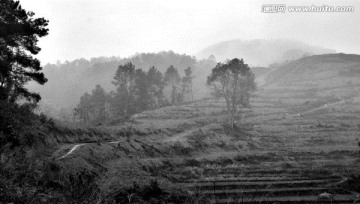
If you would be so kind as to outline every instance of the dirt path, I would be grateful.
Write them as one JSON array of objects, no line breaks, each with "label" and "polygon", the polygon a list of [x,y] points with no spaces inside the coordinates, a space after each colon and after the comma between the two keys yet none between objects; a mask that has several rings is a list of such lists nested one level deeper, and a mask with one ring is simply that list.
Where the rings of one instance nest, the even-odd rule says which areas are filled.
[{"label": "dirt path", "polygon": [[332,107],[338,105],[345,103],[345,100],[341,100],[341,101],[336,102],[322,105],[322,106],[308,110],[301,113],[299,114],[306,114],[311,113],[315,111],[324,109]]},{"label": "dirt path", "polygon": [[83,144],[77,144],[72,147],[66,154],[57,159],[57,160],[62,159],[68,156],[74,152],[75,150],[84,145],[86,144],[81,143]]}]

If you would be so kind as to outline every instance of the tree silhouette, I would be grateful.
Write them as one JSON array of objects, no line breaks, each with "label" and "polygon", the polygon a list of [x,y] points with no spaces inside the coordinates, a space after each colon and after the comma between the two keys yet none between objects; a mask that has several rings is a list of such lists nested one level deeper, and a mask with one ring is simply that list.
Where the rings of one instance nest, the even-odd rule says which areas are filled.
[{"label": "tree silhouette", "polygon": [[45,27],[48,25],[48,21],[43,18],[34,18],[34,13],[25,11],[18,1],[8,0],[1,0],[0,3],[0,80],[0,99],[13,102],[22,97],[30,101],[38,102],[41,98],[39,94],[30,92],[23,86],[30,81],[34,81],[40,84],[44,84],[47,80],[41,72],[42,68],[39,60],[32,56],[38,54],[41,49],[37,46],[38,38],[45,37],[48,33],[48,29]]},{"label": "tree silhouette", "polygon": [[135,98],[134,94],[135,94],[134,88],[135,82],[135,66],[130,62],[127,63],[119,66],[115,74],[113,83],[116,87],[116,91],[114,96],[113,99],[113,107],[115,110],[116,115],[119,115],[126,116],[134,113],[135,111],[134,103],[133,103]]},{"label": "tree silhouette", "polygon": [[149,91],[148,95],[149,94],[151,102],[151,107],[149,108],[153,108],[160,107],[164,102],[164,97],[163,90],[165,85],[164,82],[163,78],[163,74],[159,71],[153,66],[148,70],[147,75]]},{"label": "tree silhouette", "polygon": [[222,97],[225,99],[230,120],[230,125],[233,129],[234,121],[234,116],[237,111],[239,106],[250,108],[250,101],[251,93],[256,90],[255,77],[248,65],[244,63],[243,59],[240,60],[235,58],[225,63],[218,63],[208,78],[207,83],[212,86],[213,94],[217,97]]},{"label": "tree silhouette", "polygon": [[179,84],[181,79],[176,68],[175,69],[172,65],[166,70],[165,74],[165,78],[164,81],[168,84],[166,85],[171,85],[172,89],[171,94],[171,103],[174,104],[177,102],[178,95],[177,90]]},{"label": "tree silhouette", "polygon": [[90,113],[92,109],[92,104],[91,99],[92,101],[92,97],[87,91],[82,97],[81,95],[80,102],[77,106],[78,107],[74,109],[74,113],[75,115],[80,117],[80,118],[84,124],[88,124],[90,121]]},{"label": "tree silhouette", "polygon": [[150,105],[151,106],[150,102],[151,103],[149,92],[148,93],[149,87],[149,83],[148,81],[146,72],[140,69],[136,69],[135,76],[135,83],[134,87],[135,95],[135,101],[134,101],[136,109],[135,111],[138,112],[149,109]]},{"label": "tree silhouette", "polygon": [[96,85],[95,87],[96,88],[92,90],[92,101],[94,112],[94,118],[95,122],[100,123],[107,119],[109,114],[106,106],[109,100],[109,96],[108,95],[100,85]]},{"label": "tree silhouette", "polygon": [[184,70],[185,74],[185,75],[182,79],[182,90],[184,97],[188,95],[192,96],[191,97],[191,101],[193,101],[192,83],[192,81],[193,77],[194,78],[192,75],[192,71],[191,67],[188,67],[188,68]]}]

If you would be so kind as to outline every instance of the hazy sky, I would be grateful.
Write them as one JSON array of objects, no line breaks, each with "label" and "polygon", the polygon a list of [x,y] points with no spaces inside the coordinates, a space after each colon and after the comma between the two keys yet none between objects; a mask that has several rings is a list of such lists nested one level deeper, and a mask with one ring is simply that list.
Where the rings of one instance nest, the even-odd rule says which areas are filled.
[{"label": "hazy sky", "polygon": [[[114,0],[110,1],[98,0],[19,0],[24,9],[36,12],[36,17],[45,17],[50,21],[49,26],[50,31],[49,35],[41,39],[39,44],[42,49],[38,57],[43,63],[70,60],[82,57],[87,58],[102,56],[118,56],[125,57],[142,52],[154,52],[166,50],[172,50],[179,53],[194,54],[208,46],[225,40],[238,39],[248,40],[255,39],[272,39],[281,38],[294,39],[318,46],[335,49],[340,52],[360,54],[360,1],[298,1],[299,3],[287,1],[254,0],[244,1],[219,0],[215,1],[207,0],[202,1],[190,0]],[[355,12],[339,13],[261,13],[262,4],[282,3],[288,6],[320,6],[324,5],[331,6],[354,6]]]}]

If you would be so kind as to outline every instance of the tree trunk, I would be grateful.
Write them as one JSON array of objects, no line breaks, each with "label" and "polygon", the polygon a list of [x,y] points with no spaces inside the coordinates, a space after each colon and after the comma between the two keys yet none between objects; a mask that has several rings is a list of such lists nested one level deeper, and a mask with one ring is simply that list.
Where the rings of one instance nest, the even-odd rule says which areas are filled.
[{"label": "tree trunk", "polygon": [[176,101],[176,89],[174,85],[173,84],[172,91],[172,102],[170,102],[174,105]]},{"label": "tree trunk", "polygon": [[191,85],[191,94],[192,102],[194,100],[193,97],[193,92],[192,81],[190,85]]},{"label": "tree trunk", "polygon": [[230,119],[230,123],[231,129],[234,129],[234,112],[231,112]]}]

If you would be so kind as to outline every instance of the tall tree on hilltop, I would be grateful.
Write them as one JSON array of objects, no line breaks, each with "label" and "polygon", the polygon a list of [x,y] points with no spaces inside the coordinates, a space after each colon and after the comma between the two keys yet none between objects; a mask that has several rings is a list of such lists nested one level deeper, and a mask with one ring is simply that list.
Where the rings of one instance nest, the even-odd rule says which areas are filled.
[{"label": "tall tree on hilltop", "polygon": [[37,54],[38,54],[41,49],[37,46],[38,38],[45,37],[48,33],[48,29],[45,27],[48,25],[48,21],[43,18],[34,18],[34,12],[28,12],[21,7],[19,1],[9,0],[0,0],[0,100],[8,100],[13,102],[22,97],[30,101],[37,102],[41,99],[40,94],[30,92],[23,86],[30,81],[34,81],[40,84],[44,84],[47,80],[41,72],[42,68],[38,59],[32,57]]},{"label": "tall tree on hilltop", "polygon": [[240,60],[235,58],[225,63],[218,63],[215,68],[212,69],[212,73],[208,77],[207,83],[211,86],[213,90],[213,94],[217,97],[223,97],[226,102],[231,128],[233,128],[234,122],[234,117],[240,106],[250,108],[250,99],[251,95],[256,89],[255,77],[248,65],[244,63],[243,59]]},{"label": "tall tree on hilltop", "polygon": [[117,115],[127,116],[135,112],[135,108],[133,103],[135,98],[134,94],[135,76],[135,66],[130,62],[127,63],[119,66],[115,74],[114,79],[115,80],[111,82],[116,86],[116,91],[114,97],[113,106]]},{"label": "tall tree on hilltop", "polygon": [[136,109],[137,110],[134,111],[139,112],[146,110],[150,107],[150,97],[148,92],[149,86],[147,85],[149,85],[146,72],[145,72],[141,69],[136,69],[135,74],[135,83],[134,87],[135,95],[135,101],[134,101]]},{"label": "tall tree on hilltop", "polygon": [[109,100],[109,96],[108,95],[102,87],[99,84],[94,87],[96,88],[92,90],[92,103],[94,111],[94,119],[96,123],[101,122],[107,119],[109,115],[108,112],[107,108],[106,106]]},{"label": "tall tree on hilltop", "polygon": [[82,97],[81,95],[80,102],[74,110],[74,117],[77,116],[79,116],[81,120],[84,124],[88,124],[90,121],[90,113],[93,107],[92,108],[91,99],[92,98],[91,95],[87,92],[86,91]]},{"label": "tall tree on hilltop", "polygon": [[178,75],[178,70],[171,65],[166,71],[165,74],[165,78],[164,80],[166,84],[171,86],[172,87],[171,96],[171,103],[174,104],[177,102],[178,95],[177,90],[179,84],[181,80],[179,74]]},{"label": "tall tree on hilltop", "polygon": [[148,92],[151,102],[150,101],[151,107],[152,109],[160,106],[163,105],[164,97],[163,90],[165,85],[164,82],[163,78],[163,74],[159,71],[154,67],[154,66],[150,68],[147,73],[148,84],[148,88],[149,88]]}]

